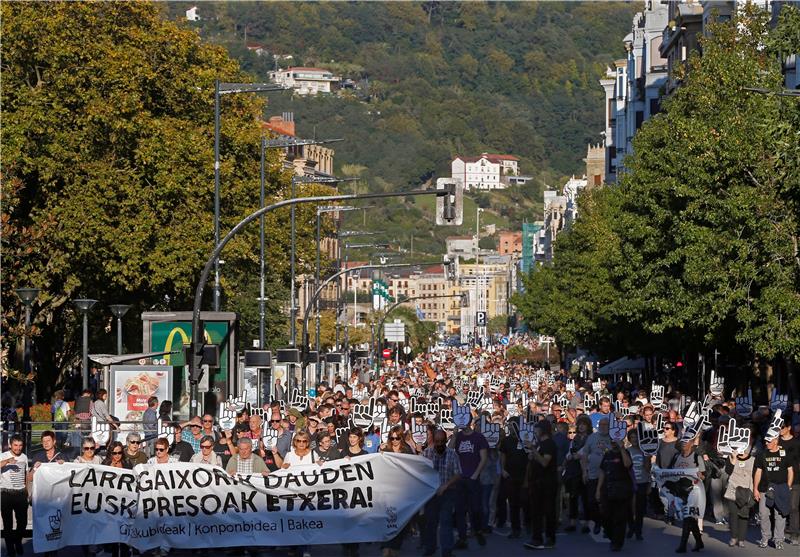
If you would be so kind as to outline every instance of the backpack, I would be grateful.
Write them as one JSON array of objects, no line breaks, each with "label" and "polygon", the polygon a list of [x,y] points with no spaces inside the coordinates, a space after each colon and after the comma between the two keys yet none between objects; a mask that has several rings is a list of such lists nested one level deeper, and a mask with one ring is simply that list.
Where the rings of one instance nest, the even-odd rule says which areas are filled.
[{"label": "backpack", "polygon": [[[54,413],[54,422],[66,422],[70,419],[68,417],[69,407],[67,403],[63,401],[61,401]],[[67,408],[67,410],[64,409],[65,405]]]}]

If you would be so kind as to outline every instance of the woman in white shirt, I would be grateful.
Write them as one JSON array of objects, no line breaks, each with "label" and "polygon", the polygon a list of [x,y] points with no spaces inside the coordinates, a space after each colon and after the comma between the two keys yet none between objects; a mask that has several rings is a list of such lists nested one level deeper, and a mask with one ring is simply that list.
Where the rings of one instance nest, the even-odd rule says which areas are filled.
[{"label": "woman in white shirt", "polygon": [[292,441],[292,449],[284,458],[283,468],[287,468],[292,465],[313,464],[315,461],[314,454],[310,447],[310,435],[305,431],[301,431],[296,433]]},{"label": "woman in white shirt", "polygon": [[207,435],[202,438],[200,442],[200,451],[192,456],[190,460],[191,463],[205,464],[222,467],[221,458],[213,451],[214,443],[214,439],[210,436]]}]

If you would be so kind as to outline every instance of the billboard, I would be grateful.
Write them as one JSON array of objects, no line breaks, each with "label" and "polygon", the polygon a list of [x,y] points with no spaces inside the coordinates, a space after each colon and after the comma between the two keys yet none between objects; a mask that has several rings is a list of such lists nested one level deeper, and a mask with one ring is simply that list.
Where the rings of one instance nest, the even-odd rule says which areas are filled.
[{"label": "billboard", "polygon": [[147,400],[152,396],[156,396],[160,402],[167,399],[171,400],[173,368],[166,366],[144,365],[112,365],[110,369],[110,385],[109,412],[123,421],[142,421],[144,412],[147,408]]},{"label": "billboard", "polygon": [[[173,369],[172,400],[175,411],[182,415],[188,415],[189,407],[189,398],[184,357],[181,351],[184,344],[189,344],[192,337],[192,312],[146,312],[142,314],[143,326],[143,348],[155,352],[179,351],[179,353],[164,356],[168,365]],[[236,363],[238,358],[237,352],[238,314],[231,312],[201,312],[201,319],[204,325],[204,342],[219,345],[220,359],[220,368],[210,369],[209,392],[203,397],[206,410],[213,413],[219,401],[226,399],[229,393],[235,393],[241,390],[237,383]]]}]

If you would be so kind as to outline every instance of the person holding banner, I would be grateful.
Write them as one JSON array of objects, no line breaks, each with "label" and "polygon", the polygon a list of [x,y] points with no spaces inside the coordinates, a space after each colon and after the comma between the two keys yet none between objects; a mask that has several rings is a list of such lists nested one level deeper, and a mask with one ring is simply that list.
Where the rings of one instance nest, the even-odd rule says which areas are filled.
[{"label": "person holding banner", "polygon": [[[695,438],[685,437],[679,441],[681,451],[673,457],[668,468],[673,469],[696,469],[697,483],[693,486],[693,490],[702,490],[704,499],[705,488],[702,483],[704,479],[706,469],[704,460],[695,452]],[[690,533],[696,542],[693,551],[700,551],[704,546],[698,520],[702,519],[704,513],[698,510],[695,515],[687,497],[686,504],[682,510],[682,532],[679,546],[676,550],[677,553],[686,553]],[[677,497],[682,500],[682,496]]]},{"label": "person holding banner", "polygon": [[302,465],[313,464],[315,461],[315,456],[310,447],[310,435],[305,431],[299,431],[294,436],[292,443],[292,450],[284,457],[282,468],[286,469],[293,465]]},{"label": "person holding banner", "polygon": [[210,436],[205,436],[201,439],[200,446],[200,452],[192,456],[190,462],[198,464],[203,464],[221,467],[222,465],[221,458],[213,451],[214,445],[214,439]]},{"label": "person holding banner", "polygon": [[237,442],[238,452],[230,458],[226,467],[226,472],[231,475],[238,475],[245,476],[259,473],[263,475],[268,475],[269,471],[263,459],[252,452],[253,448],[251,439],[247,437],[240,437]]},{"label": "person holding banner", "polygon": [[[0,512],[2,516],[3,528],[3,536],[6,541],[7,554],[12,557],[23,552],[22,539],[27,527],[28,496],[26,474],[28,460],[23,451],[23,440],[20,435],[15,434],[10,437],[9,444],[9,450],[0,455],[0,491],[2,495],[0,499]],[[12,528],[14,519],[16,519],[16,529]]]}]

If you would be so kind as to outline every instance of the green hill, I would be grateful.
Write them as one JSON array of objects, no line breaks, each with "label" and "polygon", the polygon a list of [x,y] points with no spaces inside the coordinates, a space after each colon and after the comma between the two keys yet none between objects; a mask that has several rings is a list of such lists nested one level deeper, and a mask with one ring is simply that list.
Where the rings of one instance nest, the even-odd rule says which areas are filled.
[{"label": "green hill", "polygon": [[[512,226],[539,217],[542,181],[558,184],[569,174],[582,174],[587,142],[598,142],[604,116],[604,96],[598,83],[606,64],[621,54],[620,39],[626,34],[639,3],[491,3],[455,2],[391,3],[231,2],[197,4],[202,21],[191,24],[208,40],[224,45],[257,80],[264,81],[275,63],[272,54],[293,57],[280,60],[280,65],[322,66],[355,82],[356,88],[334,95],[312,98],[274,94],[269,97],[268,115],[293,111],[300,136],[343,137],[345,142],[336,144],[336,173],[343,173],[351,164],[367,168],[360,173],[370,190],[413,189],[439,176],[448,176],[452,156],[494,152],[518,155],[521,172],[536,177],[526,189],[477,201],[490,206]],[[392,232],[408,234],[409,220],[420,216],[414,209],[393,217],[376,208],[369,218],[391,238]],[[463,231],[434,231],[425,223],[413,222],[415,233],[430,239],[433,250],[444,235]],[[170,18],[182,17],[187,4],[168,4]],[[246,44],[260,44],[268,52],[260,57],[245,48]]]}]

